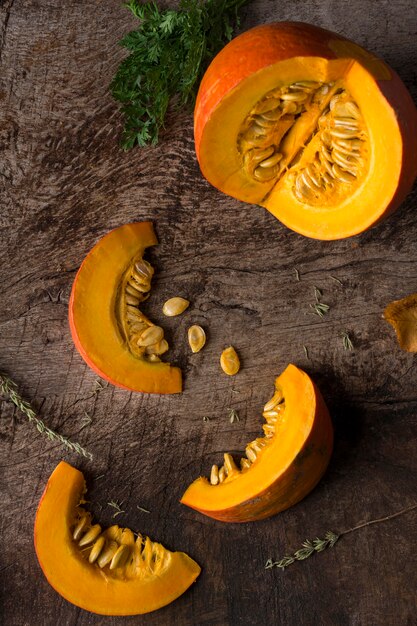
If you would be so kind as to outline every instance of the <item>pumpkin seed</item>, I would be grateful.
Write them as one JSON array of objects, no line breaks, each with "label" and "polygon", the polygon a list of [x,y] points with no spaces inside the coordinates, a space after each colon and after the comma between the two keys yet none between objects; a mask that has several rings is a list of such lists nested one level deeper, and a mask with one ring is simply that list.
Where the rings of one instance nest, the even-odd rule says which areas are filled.
[{"label": "pumpkin seed", "polygon": [[278,169],[276,166],[272,167],[265,167],[261,164],[254,170],[253,174],[254,178],[260,182],[266,182],[274,178],[277,173]]},{"label": "pumpkin seed", "polygon": [[114,541],[110,541],[105,547],[105,548],[102,552],[98,558],[97,563],[101,569],[110,563],[114,556],[118,548],[118,544]]},{"label": "pumpkin seed", "polygon": [[206,342],[206,335],[204,330],[201,326],[193,325],[188,330],[188,341],[190,346],[193,353],[198,353],[204,346]]},{"label": "pumpkin seed", "polygon": [[245,458],[241,458],[240,461],[241,468],[242,470],[246,470],[251,468],[251,463],[249,459]]},{"label": "pumpkin seed", "polygon": [[219,482],[219,472],[218,467],[217,465],[213,465],[211,470],[210,479],[210,483],[213,485],[217,485]]},{"label": "pumpkin seed", "polygon": [[231,345],[222,352],[220,359],[220,363],[221,367],[225,374],[232,376],[237,374],[240,368],[240,363],[239,358],[235,350]]},{"label": "pumpkin seed", "polygon": [[229,453],[225,453],[224,456],[224,465],[227,475],[229,475],[233,473],[234,472],[239,471],[235,463],[233,458]]},{"label": "pumpkin seed", "polygon": [[355,178],[350,174],[344,171],[343,171],[336,163],[332,166],[335,177],[342,182],[349,183],[354,182]]},{"label": "pumpkin seed", "polygon": [[274,394],[271,398],[264,406],[264,412],[267,412],[273,410],[276,406],[282,402],[283,398],[283,396],[280,390],[276,390]]},{"label": "pumpkin seed", "polygon": [[219,470],[219,483],[223,483],[226,478],[227,477],[226,472],[224,467],[222,466]]},{"label": "pumpkin seed", "polygon": [[249,444],[246,448],[245,451],[245,453],[250,462],[253,463],[255,462],[257,458],[257,454],[256,453]]},{"label": "pumpkin seed", "polygon": [[89,557],[88,559],[90,563],[94,563],[97,559],[102,551],[103,548],[105,544],[105,537],[101,535],[94,544],[90,552]]},{"label": "pumpkin seed", "polygon": [[82,547],[94,542],[101,533],[101,526],[98,524],[94,524],[88,531],[81,539],[79,542],[79,546]]},{"label": "pumpkin seed", "polygon": [[125,564],[128,557],[130,553],[130,549],[125,543],[119,546],[110,562],[109,569],[112,570],[120,567]]},{"label": "pumpkin seed", "polygon": [[164,304],[162,310],[165,315],[170,317],[177,316],[183,313],[188,307],[190,303],[187,299],[180,297],[174,297],[167,300]]},{"label": "pumpkin seed", "polygon": [[278,99],[274,98],[268,98],[266,99],[261,101],[256,104],[255,109],[256,113],[261,114],[263,114],[276,109],[278,107],[279,107],[280,102]]},{"label": "pumpkin seed", "polygon": [[73,532],[73,538],[76,542],[80,538],[83,533],[85,527],[91,519],[91,516],[84,514],[80,519],[75,528]]},{"label": "pumpkin seed", "polygon": [[277,152],[268,158],[264,160],[260,163],[260,167],[265,168],[269,168],[274,166],[278,164],[281,160],[283,156],[283,155]]},{"label": "pumpkin seed", "polygon": [[163,339],[157,343],[150,346],[146,347],[146,354],[151,355],[161,355],[167,352],[169,348],[169,346],[168,342],[164,339]]},{"label": "pumpkin seed", "polygon": [[281,95],[281,99],[285,101],[298,102],[303,102],[308,99],[307,98],[307,94],[302,91],[295,91],[291,92],[285,93]]},{"label": "pumpkin seed", "polygon": [[139,346],[147,347],[160,342],[163,338],[164,332],[162,328],[158,326],[151,326],[145,330],[142,334],[138,342]]}]

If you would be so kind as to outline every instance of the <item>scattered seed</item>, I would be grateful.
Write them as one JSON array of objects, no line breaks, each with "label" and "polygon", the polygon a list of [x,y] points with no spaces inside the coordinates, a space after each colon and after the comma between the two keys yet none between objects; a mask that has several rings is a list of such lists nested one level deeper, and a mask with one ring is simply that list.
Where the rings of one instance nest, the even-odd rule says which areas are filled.
[{"label": "scattered seed", "polygon": [[167,300],[164,304],[162,310],[164,315],[171,317],[180,315],[187,309],[190,303],[187,299],[180,297],[174,297]]},{"label": "scattered seed", "polygon": [[193,325],[188,330],[188,341],[190,346],[193,353],[198,353],[204,346],[206,342],[206,335],[204,330],[201,326]]},{"label": "scattered seed", "polygon": [[240,368],[240,361],[235,349],[231,345],[222,352],[220,359],[220,363],[221,367],[225,374],[232,376],[237,374]]}]

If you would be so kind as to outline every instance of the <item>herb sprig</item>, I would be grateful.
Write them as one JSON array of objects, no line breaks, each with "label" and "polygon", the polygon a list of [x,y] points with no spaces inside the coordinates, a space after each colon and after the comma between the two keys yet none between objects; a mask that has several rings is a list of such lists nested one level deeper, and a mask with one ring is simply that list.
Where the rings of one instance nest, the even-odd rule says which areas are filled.
[{"label": "herb sprig", "polygon": [[83,456],[91,460],[93,457],[91,453],[86,450],[77,442],[73,442],[64,436],[54,431],[48,427],[42,419],[38,418],[30,403],[24,400],[18,392],[17,385],[6,375],[0,373],[0,388],[3,395],[8,396],[11,402],[27,417],[29,421],[34,423],[38,431],[52,441],[57,441],[71,451]]},{"label": "herb sprig", "polygon": [[417,504],[383,517],[366,521],[346,530],[336,533],[332,531],[327,531],[323,539],[316,538],[312,540],[307,540],[303,542],[302,547],[291,555],[285,556],[277,561],[273,561],[270,557],[265,564],[265,569],[270,569],[276,567],[280,569],[284,569],[297,561],[305,560],[314,554],[334,546],[339,539],[343,536],[361,529],[368,526],[388,521],[407,513],[417,508]]},{"label": "herb sprig", "polygon": [[164,122],[169,103],[175,96],[178,109],[194,101],[197,87],[210,61],[232,36],[233,30],[239,25],[238,10],[250,0],[180,0],[178,10],[168,9],[160,10],[155,2],[141,3],[137,0],[129,0],[126,6],[140,22],[139,27],[126,35],[119,43],[131,53],[120,65],[110,87],[113,97],[122,104],[121,109],[124,116],[124,129],[122,135],[122,147],[126,150],[136,145],[157,144],[160,130]]}]

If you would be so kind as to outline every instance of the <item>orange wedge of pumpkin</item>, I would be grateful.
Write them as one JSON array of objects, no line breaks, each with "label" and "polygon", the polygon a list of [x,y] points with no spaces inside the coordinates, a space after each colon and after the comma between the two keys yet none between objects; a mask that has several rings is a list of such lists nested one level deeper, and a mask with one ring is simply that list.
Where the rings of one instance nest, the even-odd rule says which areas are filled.
[{"label": "orange wedge of pumpkin", "polygon": [[98,524],[93,524],[92,515],[82,508],[86,489],[83,473],[62,461],[50,476],[36,514],[34,533],[35,548],[39,563],[48,581],[57,592],[70,602],[86,610],[103,615],[133,615],[151,612],[170,603],[186,591],[199,575],[201,567],[183,552],[171,552],[158,543],[124,528],[115,525],[105,530]]},{"label": "orange wedge of pumpkin", "polygon": [[210,478],[200,477],[189,486],[182,497],[181,502],[203,514],[225,522],[245,522],[264,519],[292,506],[304,498],[316,485],[325,471],[331,455],[333,444],[333,428],[327,408],[319,390],[308,375],[291,363],[276,380],[274,394],[264,407],[264,436],[253,440],[246,448],[246,456],[238,462],[228,452],[224,456],[224,465],[212,467]]}]

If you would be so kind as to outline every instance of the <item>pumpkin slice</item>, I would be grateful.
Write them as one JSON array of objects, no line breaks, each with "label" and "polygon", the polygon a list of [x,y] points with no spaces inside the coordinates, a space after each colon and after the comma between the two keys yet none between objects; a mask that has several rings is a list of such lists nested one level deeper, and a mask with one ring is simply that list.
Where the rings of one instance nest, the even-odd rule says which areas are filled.
[{"label": "pumpkin slice", "polygon": [[143,258],[146,248],[158,244],[151,222],[124,225],[112,231],[100,240],[86,257],[75,278],[69,304],[69,322],[74,343],[86,363],[103,378],[115,385],[131,390],[152,393],[178,393],[182,390],[181,370],[161,361],[161,355],[168,350],[163,330],[147,318],[140,309],[141,303],[149,297],[154,270],[150,263]]},{"label": "pumpkin slice", "polygon": [[394,301],[387,305],[384,312],[384,317],[393,327],[396,333],[399,344],[402,349],[409,352],[417,352],[417,293],[408,296],[400,300]]},{"label": "pumpkin slice", "polygon": [[319,481],[327,466],[331,455],[333,443],[333,429],[328,411],[320,392],[306,373],[290,364],[276,380],[274,394],[264,407],[263,415],[266,422],[263,426],[265,436],[256,439],[246,446],[246,458],[242,458],[238,467],[231,455],[226,452],[222,468],[213,465],[210,478],[200,477],[190,485],[181,499],[182,503],[218,520],[229,522],[244,522],[264,519],[294,505],[307,495]]},{"label": "pumpkin slice", "polygon": [[168,604],[183,594],[196,579],[202,569],[183,552],[171,552],[162,546],[139,534],[135,537],[133,531],[115,525],[103,531],[99,524],[93,524],[92,515],[81,507],[86,489],[83,473],[62,461],[58,465],[50,477],[40,502],[36,516],[34,534],[35,548],[40,565],[48,581],[57,592],[70,602],[88,611],[105,615],[132,615],[150,612]]},{"label": "pumpkin slice", "polygon": [[283,22],[256,27],[235,38],[214,59],[202,80],[195,107],[195,147],[202,173],[218,189],[240,200],[262,205],[291,229],[309,237],[327,240],[345,238],[366,230],[398,207],[410,189],[417,174],[417,110],[404,84],[392,69],[361,47],[331,32],[303,23]]}]

